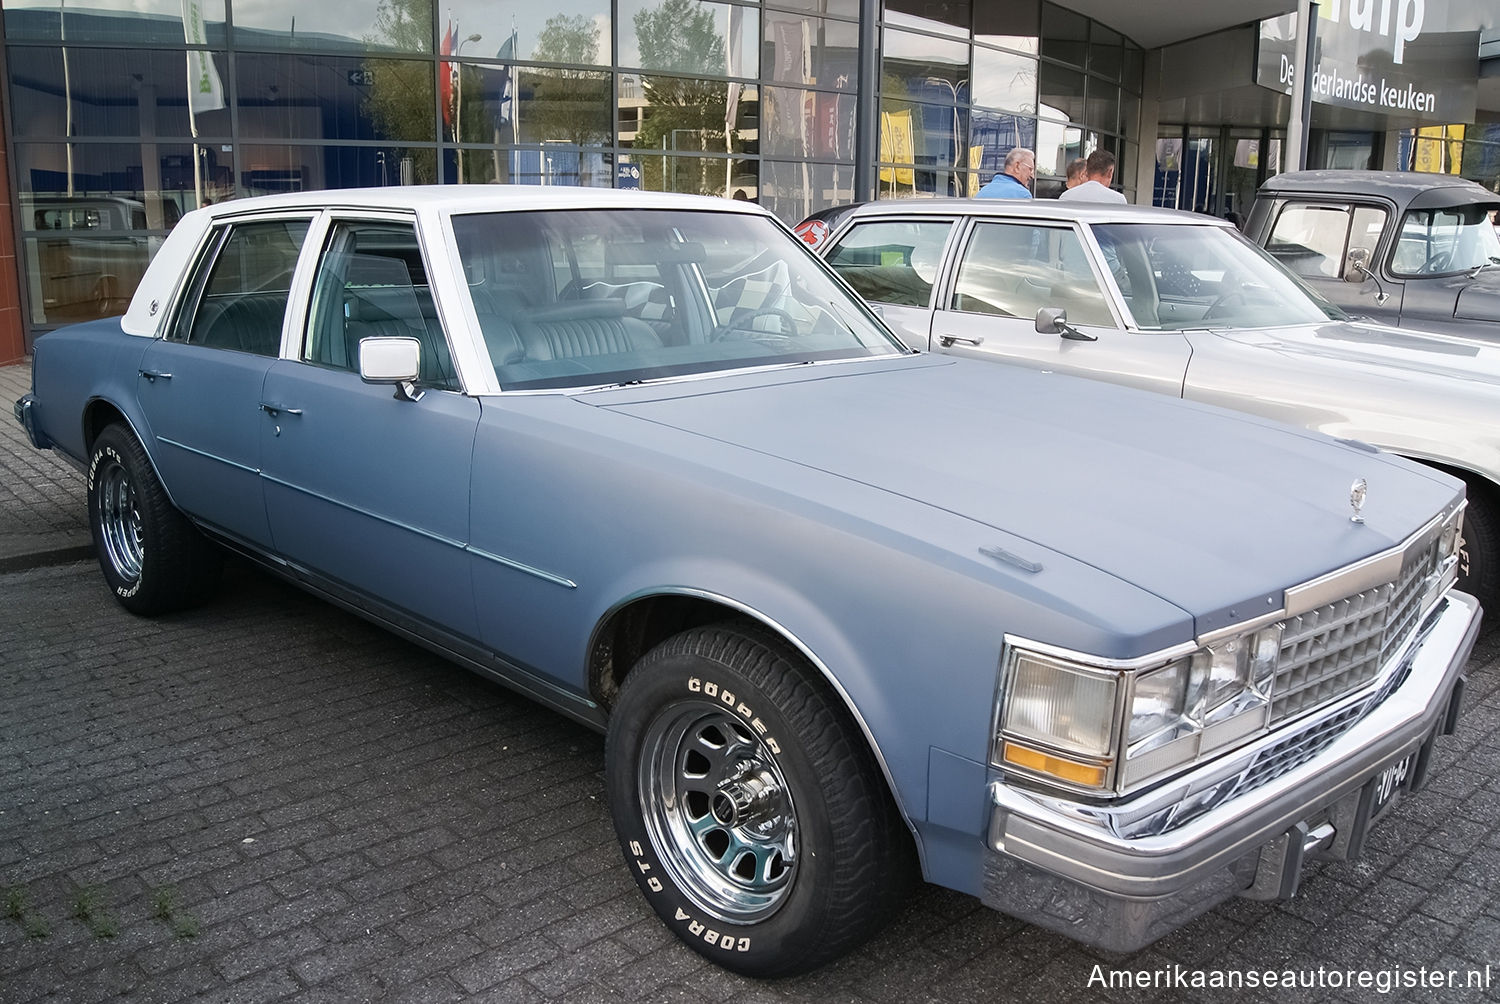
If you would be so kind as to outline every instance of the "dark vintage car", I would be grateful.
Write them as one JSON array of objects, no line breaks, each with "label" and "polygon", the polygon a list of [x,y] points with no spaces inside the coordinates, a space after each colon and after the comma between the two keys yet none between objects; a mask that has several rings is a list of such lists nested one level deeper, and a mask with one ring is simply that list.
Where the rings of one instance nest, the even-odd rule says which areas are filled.
[{"label": "dark vintage car", "polygon": [[1245,232],[1326,299],[1352,313],[1393,325],[1500,341],[1500,240],[1493,219],[1500,207],[1500,195],[1462,178],[1430,173],[1323,170],[1286,173],[1269,179],[1260,189]]},{"label": "dark vintage car", "polygon": [[1481,610],[1455,583],[1466,501],[1461,480],[1407,460],[1273,421],[1097,382],[909,350],[767,211],[745,202],[609,190],[450,186],[299,194],[230,202],[184,216],[156,256],[125,317],[50,332],[35,343],[34,390],[15,406],[33,441],[81,464],[105,583],[127,609],[153,615],[203,598],[224,547],[605,733],[604,784],[628,870],[661,920],[698,953],[757,976],[801,972],[849,950],[895,910],[916,874],[1088,943],[1123,949],[1144,946],[1228,898],[1291,896],[1306,859],[1351,857],[1401,793],[1421,787],[1441,736],[1453,731]]}]

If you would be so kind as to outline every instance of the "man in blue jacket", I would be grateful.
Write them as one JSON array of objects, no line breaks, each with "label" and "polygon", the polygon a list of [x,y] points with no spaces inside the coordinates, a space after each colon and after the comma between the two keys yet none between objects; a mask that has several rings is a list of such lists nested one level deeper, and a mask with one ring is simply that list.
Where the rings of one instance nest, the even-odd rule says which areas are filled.
[{"label": "man in blue jacket", "polygon": [[1028,199],[1033,198],[1029,187],[1035,176],[1035,156],[1032,150],[1018,147],[1011,150],[1005,160],[1002,171],[976,193],[978,198],[995,198]]}]

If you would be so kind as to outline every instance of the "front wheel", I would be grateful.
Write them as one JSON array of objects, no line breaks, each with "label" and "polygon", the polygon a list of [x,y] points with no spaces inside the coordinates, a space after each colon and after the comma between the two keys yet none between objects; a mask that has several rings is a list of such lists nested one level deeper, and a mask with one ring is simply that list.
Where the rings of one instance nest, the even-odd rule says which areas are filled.
[{"label": "front wheel", "polygon": [[103,576],[121,604],[134,613],[150,616],[185,607],[201,599],[216,581],[222,564],[222,553],[204,538],[172,504],[141,445],[127,427],[118,423],[107,426],[93,442],[88,473],[89,520]]},{"label": "front wheel", "polygon": [[606,757],[608,798],[629,868],[657,914],[693,949],[728,969],[764,978],[812,970],[851,949],[879,928],[902,901],[914,876],[912,845],[866,743],[837,699],[771,636],[722,624],[685,631],[647,653],[628,675],[611,718]]},{"label": "front wheel", "polygon": [[1468,483],[1469,504],[1464,516],[1463,540],[1460,555],[1458,588],[1475,595],[1487,611],[1500,611],[1500,492],[1486,484],[1471,479]]}]

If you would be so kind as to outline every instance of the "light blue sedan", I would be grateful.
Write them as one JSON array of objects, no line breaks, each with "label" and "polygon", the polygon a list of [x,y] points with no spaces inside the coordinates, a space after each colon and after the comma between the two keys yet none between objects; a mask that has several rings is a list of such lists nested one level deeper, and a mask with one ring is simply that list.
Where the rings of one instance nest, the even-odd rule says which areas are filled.
[{"label": "light blue sedan", "polygon": [[187,215],[162,246],[124,317],[56,331],[36,343],[33,390],[15,406],[35,445],[59,451],[87,469],[91,520],[106,584],[130,611],[160,615],[208,596],[224,547],[607,734],[606,787],[628,869],[665,923],[697,951],[729,968],[767,977],[808,970],[850,949],[884,923],[918,875],[1088,943],[1125,950],[1146,944],[1231,896],[1292,896],[1304,859],[1353,856],[1388,805],[1424,782],[1436,738],[1454,727],[1479,604],[1452,588],[1465,498],[1459,480],[1390,455],[1250,416],[1071,377],[910,351],[780,223],[751,204],[615,191],[447,187],[318,193],[231,202]]}]

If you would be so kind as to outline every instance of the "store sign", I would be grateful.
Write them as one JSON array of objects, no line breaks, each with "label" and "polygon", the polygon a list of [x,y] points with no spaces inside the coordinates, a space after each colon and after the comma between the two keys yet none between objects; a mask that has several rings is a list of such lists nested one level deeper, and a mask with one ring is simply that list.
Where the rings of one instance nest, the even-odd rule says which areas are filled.
[{"label": "store sign", "polygon": [[[1309,80],[1313,102],[1366,111],[1409,122],[1472,122],[1476,111],[1481,0],[1329,0],[1318,6],[1315,66]],[[1296,37],[1296,15],[1290,14],[1260,22],[1256,83],[1290,95],[1305,46]]]}]

